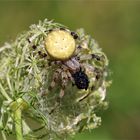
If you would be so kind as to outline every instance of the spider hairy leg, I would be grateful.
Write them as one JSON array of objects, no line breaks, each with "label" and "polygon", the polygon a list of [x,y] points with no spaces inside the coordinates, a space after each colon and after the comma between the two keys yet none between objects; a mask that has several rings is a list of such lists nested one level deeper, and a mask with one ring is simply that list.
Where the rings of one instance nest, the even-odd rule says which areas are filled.
[{"label": "spider hairy leg", "polygon": [[49,90],[51,90],[55,87],[56,83],[57,80],[58,82],[59,76],[61,73],[61,69],[57,69],[54,73],[53,76],[52,81],[49,87]]},{"label": "spider hairy leg", "polygon": [[67,73],[68,79],[72,81],[73,83],[73,79],[70,72],[69,71],[65,72]]},{"label": "spider hairy leg", "polygon": [[83,50],[85,49],[81,47],[83,46],[79,45],[76,47],[75,55],[76,54],[78,54]]},{"label": "spider hairy leg", "polygon": [[85,68],[84,69],[88,72],[86,73],[94,73],[95,75],[95,77],[98,81],[100,78],[101,76],[102,78],[102,70],[89,64],[84,64],[80,65]]},{"label": "spider hairy leg", "polygon": [[82,67],[87,70],[91,72],[95,72],[95,67],[92,65],[85,63],[80,65],[82,66],[80,67]]},{"label": "spider hairy leg", "polygon": [[48,64],[49,66],[60,65],[62,63],[59,61],[49,61]]},{"label": "spider hairy leg", "polygon": [[103,56],[101,56],[98,54],[87,54],[89,55],[84,55],[80,56],[80,60],[82,61],[83,60],[89,60],[94,59],[98,61],[102,61],[103,60]]},{"label": "spider hairy leg", "polygon": [[61,73],[62,83],[62,87],[60,91],[59,97],[62,98],[64,95],[64,91],[66,86],[68,82],[68,76],[66,72],[65,71]]}]

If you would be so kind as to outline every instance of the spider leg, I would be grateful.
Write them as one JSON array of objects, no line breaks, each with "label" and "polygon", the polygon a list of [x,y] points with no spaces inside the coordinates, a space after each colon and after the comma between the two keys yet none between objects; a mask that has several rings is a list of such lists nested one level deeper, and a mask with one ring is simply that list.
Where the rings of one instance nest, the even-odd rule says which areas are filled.
[{"label": "spider leg", "polygon": [[63,87],[60,91],[59,97],[62,98],[64,95],[64,89]]},{"label": "spider leg", "polygon": [[64,72],[61,72],[62,83],[62,87],[60,91],[59,97],[62,98],[64,96],[64,92],[65,88],[66,87],[68,83],[68,79],[69,79],[66,71],[62,71]]},{"label": "spider leg", "polygon": [[68,71],[67,70],[68,81],[69,79],[72,83],[72,86],[76,85],[75,84],[74,80],[70,72]]},{"label": "spider leg", "polygon": [[104,60],[104,56],[100,54],[89,54],[85,55],[80,56],[80,58],[78,58],[82,61],[85,60],[89,60],[94,59],[98,61],[103,61]]},{"label": "spider leg", "polygon": [[95,71],[95,67],[89,64],[85,63],[80,65],[82,66],[80,67],[82,67],[87,70],[91,72],[94,72]]},{"label": "spider leg", "polygon": [[76,48],[75,54],[79,54],[83,48],[82,47],[81,45],[78,45]]},{"label": "spider leg", "polygon": [[[94,73],[96,79],[99,80],[102,76],[102,69],[98,68],[100,67],[95,66],[85,63],[80,66],[83,67],[87,72],[88,73]],[[103,63],[105,59],[104,55],[98,54],[87,54],[89,55],[84,55],[80,56],[80,60],[82,61],[87,60],[96,59],[96,61],[100,61],[103,65],[105,63]]]},{"label": "spider leg", "polygon": [[67,76],[69,80],[73,81],[73,78],[70,72],[68,70],[67,72]]},{"label": "spider leg", "polygon": [[52,81],[49,87],[49,90],[53,89],[55,87],[56,83],[56,81],[58,81],[60,74],[62,70],[61,69],[57,69],[54,73],[53,76]]},{"label": "spider leg", "polygon": [[102,69],[101,69],[97,67],[91,66],[93,65],[88,64],[84,63],[86,64],[82,64],[81,67],[83,67],[87,72],[88,73],[94,73],[96,79],[99,80],[100,78],[101,76],[102,78]]},{"label": "spider leg", "polygon": [[52,60],[48,61],[48,65],[50,66],[59,65],[62,63],[59,61],[50,61]]}]

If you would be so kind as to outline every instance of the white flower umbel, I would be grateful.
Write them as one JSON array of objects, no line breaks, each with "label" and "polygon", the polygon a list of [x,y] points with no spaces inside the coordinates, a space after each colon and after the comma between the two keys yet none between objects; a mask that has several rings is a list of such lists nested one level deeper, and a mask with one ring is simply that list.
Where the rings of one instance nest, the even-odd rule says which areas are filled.
[{"label": "white flower umbel", "polygon": [[[6,43],[0,50],[0,99],[2,103],[1,106],[0,127],[4,140],[6,139],[6,134],[10,134],[15,135],[16,133],[17,140],[28,139],[40,139],[44,137],[51,140],[60,139],[65,139],[69,136],[71,136],[86,129],[93,129],[97,127],[101,124],[101,119],[98,115],[98,111],[101,111],[106,108],[107,104],[105,100],[106,94],[106,89],[109,83],[106,79],[108,72],[108,59],[96,42],[91,36],[85,34],[84,29],[79,29],[75,31],[72,31],[63,25],[45,19],[42,23],[40,20],[38,25],[31,25],[29,31],[22,32],[12,43]],[[32,124],[36,123],[36,128],[32,128]]]}]

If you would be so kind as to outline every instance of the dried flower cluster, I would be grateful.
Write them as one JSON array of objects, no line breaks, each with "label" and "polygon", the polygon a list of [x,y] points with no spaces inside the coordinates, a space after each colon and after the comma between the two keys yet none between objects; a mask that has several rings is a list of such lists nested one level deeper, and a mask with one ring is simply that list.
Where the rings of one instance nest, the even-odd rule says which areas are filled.
[{"label": "dried flower cluster", "polygon": [[[86,129],[92,129],[98,127],[101,123],[101,118],[97,115],[98,111],[106,108],[107,104],[104,100],[106,95],[106,88],[111,84],[105,80],[108,74],[108,59],[96,42],[90,36],[85,34],[83,29],[79,29],[74,32],[70,31],[67,27],[46,19],[42,23],[41,21],[36,25],[31,25],[30,30],[19,35],[14,42],[9,43],[5,43],[5,45],[0,48],[0,96],[1,104],[0,127],[3,137],[10,133],[18,135],[16,129],[16,121],[21,121],[21,126],[24,138],[41,138],[45,136],[49,139],[57,139],[55,138],[65,139],[69,136],[73,135]],[[51,32],[58,31],[58,40],[60,39],[57,46],[69,46],[75,45],[75,49],[72,50],[69,57],[65,58],[62,54],[62,60],[59,54],[55,59],[49,54],[46,46],[47,44],[46,39]],[[73,36],[74,43],[72,39],[72,45],[69,45],[69,38],[61,45],[61,36],[59,39],[59,32],[66,34],[65,32],[69,33],[68,38]],[[40,126],[35,131],[29,122],[29,121]],[[15,112],[20,109],[21,113],[16,115],[21,116],[21,120],[16,116]],[[86,80],[86,86],[82,85]],[[49,44],[53,44],[49,39]]]}]

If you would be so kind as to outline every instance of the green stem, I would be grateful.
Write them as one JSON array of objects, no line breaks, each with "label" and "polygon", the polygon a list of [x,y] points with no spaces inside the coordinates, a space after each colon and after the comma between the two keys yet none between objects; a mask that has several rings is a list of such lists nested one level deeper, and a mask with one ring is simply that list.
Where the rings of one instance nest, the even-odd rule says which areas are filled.
[{"label": "green stem", "polygon": [[3,140],[7,140],[6,136],[4,132],[5,131],[1,131]]},{"label": "green stem", "polygon": [[0,91],[2,92],[0,92],[7,100],[12,101],[12,100],[8,95],[5,90],[1,84],[0,82]]},{"label": "green stem", "polygon": [[14,113],[15,124],[15,128],[17,140],[23,140],[22,130],[22,126],[21,122],[22,124],[21,115],[21,109],[19,108],[17,109],[16,110]]}]

